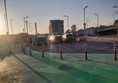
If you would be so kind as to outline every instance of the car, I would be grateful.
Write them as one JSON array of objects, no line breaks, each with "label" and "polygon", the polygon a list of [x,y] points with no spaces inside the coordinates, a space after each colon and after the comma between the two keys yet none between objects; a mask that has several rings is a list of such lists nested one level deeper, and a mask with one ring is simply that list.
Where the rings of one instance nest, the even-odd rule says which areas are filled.
[{"label": "car", "polygon": [[36,44],[37,46],[46,45],[48,44],[48,41],[46,36],[38,36],[36,40]]},{"label": "car", "polygon": [[36,35],[35,37],[32,37],[32,45],[36,45],[37,39]]},{"label": "car", "polygon": [[73,33],[66,33],[64,34],[63,34],[62,38],[63,42],[74,42],[75,41],[75,37],[74,37]]},{"label": "car", "polygon": [[62,36],[60,35],[50,35],[52,36],[48,36],[50,37],[48,38],[50,43],[54,44],[58,44],[64,42],[62,40]]}]

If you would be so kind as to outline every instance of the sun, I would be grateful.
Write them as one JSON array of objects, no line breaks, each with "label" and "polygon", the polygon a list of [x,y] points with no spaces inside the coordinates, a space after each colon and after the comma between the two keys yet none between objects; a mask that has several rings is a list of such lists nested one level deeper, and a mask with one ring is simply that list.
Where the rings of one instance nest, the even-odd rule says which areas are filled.
[{"label": "sun", "polygon": [[0,34],[4,34],[5,30],[4,18],[0,15]]}]

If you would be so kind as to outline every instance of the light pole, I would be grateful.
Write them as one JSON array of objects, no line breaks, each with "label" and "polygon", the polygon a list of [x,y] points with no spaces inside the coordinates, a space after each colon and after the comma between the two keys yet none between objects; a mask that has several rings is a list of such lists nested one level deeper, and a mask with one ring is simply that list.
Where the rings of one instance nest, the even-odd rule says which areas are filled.
[{"label": "light pole", "polygon": [[86,19],[87,26],[89,29],[90,25],[90,20],[88,16]]},{"label": "light pole", "polygon": [[29,16],[27,16],[23,18],[24,24],[24,32],[26,32],[26,26],[25,28],[26,22],[26,18],[29,18]]},{"label": "light pole", "polygon": [[29,34],[31,34],[31,27],[32,25],[31,24],[33,23],[29,23]]},{"label": "light pole", "polygon": [[99,16],[96,12],[95,14],[97,17],[97,28],[99,25]]},{"label": "light pole", "polygon": [[112,6],[112,7],[117,9],[117,21],[118,19],[118,6]]},{"label": "light pole", "polygon": [[9,31],[8,20],[7,11],[6,0],[4,0],[5,13],[6,25],[7,28],[6,35],[9,35]]},{"label": "light pole", "polygon": [[98,27],[99,25],[99,15],[97,13],[93,14],[97,16],[97,37],[99,37]]},{"label": "light pole", "polygon": [[[114,6],[112,7],[117,9],[117,21],[118,19],[118,6]],[[118,26],[117,28],[117,39],[118,37]]]},{"label": "light pole", "polygon": [[84,14],[84,23],[83,23],[85,34],[86,36],[86,30],[85,32],[86,26],[85,18],[86,18],[85,14],[85,10],[88,6],[85,6],[83,10],[84,10],[83,12]]},{"label": "light pole", "polygon": [[31,34],[33,34],[33,25],[31,25],[30,28]]},{"label": "light pole", "polygon": [[35,21],[35,35],[37,35],[37,23]]},{"label": "light pole", "polygon": [[69,30],[69,16],[65,15],[63,16],[67,18],[67,30]]},{"label": "light pole", "polygon": [[89,6],[85,6],[83,9],[84,19],[84,24],[83,22],[84,27],[85,39],[85,60],[88,60],[87,55],[87,49],[86,38],[87,40],[86,28],[85,17],[86,19],[85,13],[85,9]]},{"label": "light pole", "polygon": [[11,32],[13,36],[13,26],[12,25],[13,19],[10,20],[11,26]]},{"label": "light pole", "polygon": [[26,18],[26,23],[27,35],[28,33],[28,20]]}]

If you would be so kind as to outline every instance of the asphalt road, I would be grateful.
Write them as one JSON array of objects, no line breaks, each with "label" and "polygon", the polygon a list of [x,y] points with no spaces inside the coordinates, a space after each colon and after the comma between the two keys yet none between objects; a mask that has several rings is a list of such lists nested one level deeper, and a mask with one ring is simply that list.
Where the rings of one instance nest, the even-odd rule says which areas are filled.
[{"label": "asphalt road", "polygon": [[[56,52],[57,53],[61,51],[65,53],[84,53],[85,51],[85,42],[76,42],[74,43],[69,43],[55,44],[43,46],[32,46],[32,50],[38,51],[42,51],[43,50],[47,52]],[[90,54],[113,54],[114,52],[114,44],[111,42],[102,42],[92,41],[88,41],[86,42],[87,48],[87,52]],[[117,48],[116,49],[118,52],[118,46],[116,45]]]}]

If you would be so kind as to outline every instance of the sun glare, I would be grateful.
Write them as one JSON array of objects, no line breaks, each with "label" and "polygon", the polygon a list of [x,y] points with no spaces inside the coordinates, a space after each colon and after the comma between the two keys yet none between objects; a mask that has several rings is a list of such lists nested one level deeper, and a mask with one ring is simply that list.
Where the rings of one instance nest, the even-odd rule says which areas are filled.
[{"label": "sun glare", "polygon": [[4,20],[2,16],[0,16],[0,34],[4,34]]},{"label": "sun glare", "polygon": [[2,23],[0,19],[0,32],[2,28]]}]

